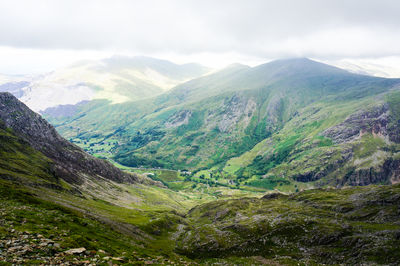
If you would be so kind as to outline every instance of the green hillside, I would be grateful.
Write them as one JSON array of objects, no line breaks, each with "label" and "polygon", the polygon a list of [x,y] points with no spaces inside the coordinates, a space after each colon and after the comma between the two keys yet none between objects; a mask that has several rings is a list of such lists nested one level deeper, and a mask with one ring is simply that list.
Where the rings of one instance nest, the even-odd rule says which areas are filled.
[{"label": "green hillside", "polygon": [[[115,105],[106,105],[93,103],[82,108],[75,117],[55,120],[48,117],[63,135],[93,154],[103,158],[110,158],[124,165],[134,167],[157,167],[182,170],[186,169],[214,180],[223,180],[244,186],[252,186],[268,189],[277,188],[284,191],[323,185],[342,186],[348,184],[390,183],[390,173],[383,173],[379,168],[393,158],[392,168],[396,169],[397,140],[388,138],[389,131],[367,126],[377,120],[380,114],[389,119],[377,123],[398,124],[391,114],[398,108],[387,101],[397,98],[386,95],[396,92],[400,81],[396,79],[388,79],[352,74],[343,70],[307,59],[289,59],[276,61],[252,68],[241,65],[234,65],[215,73],[179,85],[170,91],[152,99]],[[335,139],[335,126],[345,126],[348,116],[371,112],[378,110],[379,115],[356,125],[359,131],[346,140]],[[383,150],[369,157],[356,151],[364,147],[368,148],[371,144]],[[362,173],[372,167],[377,171],[366,178]],[[346,169],[336,170],[346,164]],[[365,136],[357,138],[361,131]]]}]

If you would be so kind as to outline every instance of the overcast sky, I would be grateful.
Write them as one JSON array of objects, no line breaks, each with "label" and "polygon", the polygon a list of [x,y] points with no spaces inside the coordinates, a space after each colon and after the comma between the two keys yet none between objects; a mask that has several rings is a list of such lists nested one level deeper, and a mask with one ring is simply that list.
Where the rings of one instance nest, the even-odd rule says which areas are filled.
[{"label": "overcast sky", "polygon": [[51,70],[81,59],[94,59],[115,55],[144,55],[168,59],[180,63],[195,61],[217,68],[236,61],[252,65],[281,57],[308,57],[323,60],[337,60],[345,58],[358,59],[375,59],[400,57],[400,0],[279,0],[273,1],[259,0],[196,0],[158,0],[129,1],[115,0],[104,1],[98,0],[61,1],[53,0],[46,1],[36,0],[25,1],[13,0],[0,0],[0,73],[34,73]]}]

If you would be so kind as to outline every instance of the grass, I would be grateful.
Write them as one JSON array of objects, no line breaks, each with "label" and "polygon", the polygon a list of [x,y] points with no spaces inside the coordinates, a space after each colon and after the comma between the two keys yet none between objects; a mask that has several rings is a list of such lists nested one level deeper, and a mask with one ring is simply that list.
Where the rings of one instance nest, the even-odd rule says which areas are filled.
[{"label": "grass", "polygon": [[[13,228],[18,232],[28,232],[31,234],[40,234],[60,244],[60,251],[73,248],[84,247],[101,258],[107,256],[123,258],[123,263],[133,263],[142,260],[165,259],[156,248],[142,247],[139,240],[120,233],[112,229],[109,225],[102,223],[90,218],[78,211],[58,205],[48,201],[40,199],[34,194],[25,189],[17,189],[14,184],[9,182],[0,180],[0,209],[2,213],[0,227],[0,235],[1,239],[6,239],[10,236],[9,229]],[[34,250],[33,252],[44,253],[43,256],[52,256],[51,250]],[[84,257],[74,256],[68,259],[72,261],[78,259],[78,261],[85,260]],[[174,260],[179,257],[173,255],[172,253],[166,258]],[[35,260],[29,260],[24,263],[36,263]],[[121,263],[117,261],[113,263]]]},{"label": "grass", "polygon": [[51,162],[49,159],[39,152],[30,147],[27,143],[14,135],[10,129],[3,129],[0,124],[0,175],[4,178],[17,179],[22,182],[26,182],[48,184],[54,184],[59,181],[51,174]]},{"label": "grass", "polygon": [[353,150],[354,150],[354,154],[356,158],[363,158],[368,157],[374,154],[380,147],[385,146],[385,143],[383,139],[379,137],[374,137],[374,136],[370,134],[366,134],[364,135],[363,135],[360,141],[356,145]]},{"label": "grass", "polygon": [[[175,191],[187,190],[201,182],[241,188],[247,190],[251,186],[265,190],[295,191],[319,185],[333,185],[346,179],[353,169],[365,169],[369,166],[380,167],[383,160],[393,154],[373,154],[374,150],[387,150],[387,146],[380,138],[364,136],[362,140],[353,144],[339,145],[323,135],[324,130],[340,123],[356,111],[369,109],[387,100],[393,117],[397,114],[397,93],[393,93],[388,96],[382,95],[340,99],[333,95],[329,95],[313,102],[301,103],[298,109],[292,110],[284,99],[279,101],[280,105],[275,114],[280,124],[267,132],[260,129],[260,124],[264,129],[270,126],[266,114],[257,108],[267,108],[272,97],[259,92],[264,102],[256,102],[256,110],[250,118],[247,127],[240,121],[228,132],[220,131],[217,123],[210,127],[206,122],[211,117],[222,116],[229,111],[229,105],[217,110],[215,104],[221,102],[239,101],[236,105],[249,100],[254,92],[249,91],[247,96],[238,95],[238,100],[231,95],[223,94],[211,100],[206,100],[191,104],[158,110],[139,122],[130,125],[126,132],[150,137],[141,145],[142,140],[122,139],[118,134],[111,134],[108,138],[90,137],[87,142],[92,148],[92,153],[99,157],[120,162],[119,167],[127,169],[131,166],[158,167],[179,170],[188,169],[195,173],[188,182],[181,182],[185,177],[169,177],[161,172],[154,173],[153,179],[158,180]],[[189,123],[163,131],[162,125],[180,110],[190,110],[192,114]],[[349,149],[357,165],[352,162],[340,163],[345,160]],[[154,138],[149,135],[160,131],[162,138]],[[123,144],[132,141],[140,148]],[[275,179],[285,180],[281,182],[269,181]],[[103,148],[102,142],[108,147]],[[297,113],[291,116],[292,111]],[[397,128],[394,124],[393,131]],[[116,153],[116,157],[110,158]]]},{"label": "grass", "polygon": [[[394,263],[399,259],[400,254],[396,248],[399,241],[394,235],[400,228],[396,221],[398,216],[396,209],[400,185],[394,186],[381,186],[358,188],[310,190],[288,196],[282,194],[268,199],[246,198],[234,200],[221,200],[197,206],[188,214],[189,224],[181,235],[177,250],[193,258],[227,258],[245,256],[262,256],[266,259],[275,259],[280,262],[279,257],[294,259],[307,265],[322,263],[331,264],[342,263],[347,264],[370,263],[387,264]],[[381,202],[390,198],[394,199],[382,206]],[[354,242],[358,245],[348,245]]]}]

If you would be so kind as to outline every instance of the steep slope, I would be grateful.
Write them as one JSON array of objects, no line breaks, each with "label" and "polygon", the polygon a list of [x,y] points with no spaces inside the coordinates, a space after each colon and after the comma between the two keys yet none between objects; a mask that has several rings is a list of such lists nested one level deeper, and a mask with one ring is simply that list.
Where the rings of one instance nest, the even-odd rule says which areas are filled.
[{"label": "steep slope", "polygon": [[[0,255],[0,261],[4,264],[51,264],[72,263],[81,265],[114,263],[140,264],[144,262],[160,264],[188,264],[190,260],[173,252],[174,241],[168,238],[169,231],[174,231],[178,221],[182,220],[182,213],[195,205],[195,199],[200,196],[174,192],[141,176],[124,173],[104,161],[91,157],[75,146],[62,139],[50,125],[9,93],[0,93]],[[209,201],[211,197],[207,200],[200,197],[200,202]]]},{"label": "steep slope", "polygon": [[5,128],[11,129],[13,134],[27,142],[33,148],[51,160],[52,170],[56,176],[61,178],[70,183],[82,183],[85,175],[112,180],[119,182],[133,182],[138,181],[135,176],[125,173],[116,168],[106,161],[95,158],[87,154],[81,149],[62,138],[50,124],[9,93],[0,93],[0,120],[4,123],[3,132],[6,136],[12,138],[12,135],[7,134]]},{"label": "steep slope", "polygon": [[285,184],[291,186],[292,190],[296,189],[293,181],[311,185],[324,186],[328,185],[335,186],[354,185],[383,184],[397,183],[400,177],[399,158],[400,145],[398,139],[399,134],[398,130],[399,126],[398,113],[400,109],[400,94],[398,89],[387,94],[379,95],[372,98],[367,97],[362,100],[345,101],[341,103],[319,103],[300,110],[296,116],[283,126],[281,130],[269,138],[256,145],[253,149],[239,157],[229,160],[224,167],[224,171],[240,176],[243,182],[250,185],[264,186],[270,188],[279,187]]},{"label": "steep slope", "polygon": [[24,140],[16,136],[11,130],[7,128],[3,122],[0,122],[0,178],[8,180],[18,180],[28,185],[35,183],[44,186],[57,187],[61,188],[63,184],[54,176],[51,165],[53,164],[50,159],[34,149]]}]

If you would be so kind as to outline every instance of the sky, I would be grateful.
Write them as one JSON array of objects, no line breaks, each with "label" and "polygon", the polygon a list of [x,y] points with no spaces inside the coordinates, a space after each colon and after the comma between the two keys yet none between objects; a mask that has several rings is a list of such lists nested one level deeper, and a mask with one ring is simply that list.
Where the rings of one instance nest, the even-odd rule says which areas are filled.
[{"label": "sky", "polygon": [[236,62],[254,65],[275,59],[293,57],[307,57],[327,62],[341,62],[346,59],[355,62],[366,62],[377,65],[390,61],[391,69],[400,64],[400,0],[278,0],[274,1],[264,0],[129,0],[78,0],[36,0],[32,1],[10,0],[0,0],[0,73],[9,74],[23,74],[50,71],[84,59],[98,59],[115,55],[143,55],[166,59],[179,63],[196,62],[217,68]]}]

